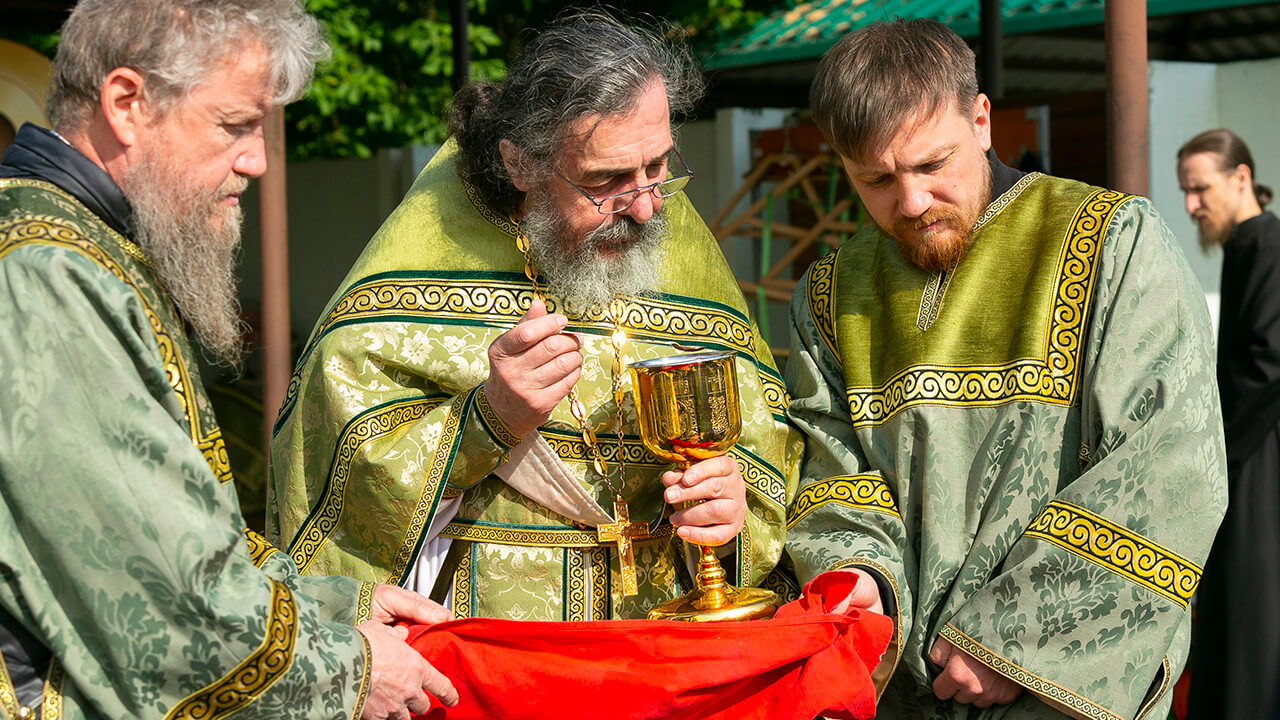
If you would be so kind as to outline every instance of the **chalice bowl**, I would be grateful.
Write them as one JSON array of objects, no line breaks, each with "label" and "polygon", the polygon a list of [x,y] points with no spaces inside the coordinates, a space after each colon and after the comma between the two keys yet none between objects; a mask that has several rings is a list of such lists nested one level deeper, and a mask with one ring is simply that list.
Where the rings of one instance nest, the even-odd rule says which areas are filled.
[{"label": "chalice bowl", "polygon": [[[675,463],[682,470],[699,461],[725,454],[737,441],[742,427],[733,354],[728,352],[699,352],[636,362],[630,365],[633,373],[633,388],[642,444],[657,458]],[[779,605],[774,592],[756,588],[737,588],[725,582],[726,575],[712,546],[700,546],[700,556],[695,589],[688,594],[659,605],[650,611],[649,618],[703,622],[747,620],[770,617]]]}]

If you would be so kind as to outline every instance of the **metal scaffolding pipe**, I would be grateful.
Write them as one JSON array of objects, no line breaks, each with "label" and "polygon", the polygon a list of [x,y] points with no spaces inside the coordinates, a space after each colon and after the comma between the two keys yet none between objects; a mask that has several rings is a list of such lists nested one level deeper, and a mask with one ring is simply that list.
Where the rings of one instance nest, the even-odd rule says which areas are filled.
[{"label": "metal scaffolding pipe", "polygon": [[259,333],[263,354],[263,391],[264,449],[269,439],[277,412],[284,398],[291,373],[289,286],[288,263],[286,171],[285,160],[285,133],[283,109],[277,108],[264,121],[267,170],[260,180],[261,276],[261,325]]},{"label": "metal scaffolding pipe", "polygon": [[1104,5],[1106,60],[1108,184],[1117,191],[1146,196],[1149,192],[1149,149],[1146,0],[1107,0]]}]

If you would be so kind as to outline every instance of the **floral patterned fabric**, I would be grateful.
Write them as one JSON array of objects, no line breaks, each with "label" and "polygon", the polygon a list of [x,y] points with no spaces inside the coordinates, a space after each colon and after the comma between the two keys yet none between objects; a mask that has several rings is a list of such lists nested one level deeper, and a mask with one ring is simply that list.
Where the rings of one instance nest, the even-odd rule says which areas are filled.
[{"label": "floral patterned fabric", "polygon": [[[994,201],[977,224],[975,247],[951,276],[931,275],[903,263],[892,240],[872,227],[809,269],[792,302],[794,352],[787,368],[792,418],[808,437],[801,486],[792,512],[788,552],[802,581],[832,567],[860,566],[879,579],[899,633],[878,681],[886,685],[878,718],[1163,718],[1187,655],[1190,620],[1189,602],[1226,504],[1225,461],[1207,312],[1175,241],[1146,200],[1032,173]],[[985,710],[935,699],[930,685],[938,669],[925,659],[939,636],[1027,689],[1014,704]]]},{"label": "floral patterned fabric", "polygon": [[[291,562],[256,537],[246,539],[221,435],[201,385],[181,323],[139,250],[65,192],[39,180],[0,179],[0,321],[5,337],[0,354],[0,606],[53,655],[39,708],[43,718],[222,718],[344,718],[359,714],[367,689],[368,647],[352,624],[369,613],[371,586],[343,578],[299,578]],[[17,697],[0,663],[0,716],[18,717]]]},{"label": "floral patterned fabric", "polygon": [[[494,473],[518,442],[490,410],[481,388],[488,374],[487,347],[524,313],[533,297],[511,219],[494,215],[456,175],[453,144],[441,149],[364,251],[310,337],[291,382],[271,444],[268,531],[307,573],[341,573],[362,579],[403,584],[414,569],[422,546],[436,536],[453,539],[448,600],[459,615],[531,620],[589,620],[642,617],[652,605],[686,591],[684,552],[665,516],[658,476],[667,468],[639,445],[628,375],[624,373],[623,434],[619,445],[611,382],[613,325],[603,311],[571,312],[568,330],[583,337],[584,366],[577,390],[610,468],[625,467],[620,486],[633,520],[649,524],[649,535],[635,542],[639,595],[622,597],[614,548],[598,542],[594,527],[570,519],[519,493]],[[624,298],[625,363],[698,349],[734,352],[745,428],[733,451],[748,485],[748,518],[725,568],[738,583],[759,583],[781,556],[786,507],[793,493],[800,449],[798,435],[785,424],[786,393],[770,356],[747,316],[742,296],[713,238],[682,194],[665,201],[669,227],[661,285],[653,295]],[[576,422],[563,401],[538,432],[590,496],[611,514],[613,494],[591,465]],[[456,498],[459,509],[452,521],[438,528],[441,505]]]}]

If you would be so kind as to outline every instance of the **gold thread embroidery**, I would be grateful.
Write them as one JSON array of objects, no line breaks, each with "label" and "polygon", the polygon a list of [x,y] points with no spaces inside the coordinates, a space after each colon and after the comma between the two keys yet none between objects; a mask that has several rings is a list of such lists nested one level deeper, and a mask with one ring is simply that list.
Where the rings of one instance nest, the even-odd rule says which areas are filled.
[{"label": "gold thread embroidery", "polygon": [[1135,716],[1135,720],[1143,720],[1147,715],[1158,703],[1168,690],[1171,684],[1172,677],[1172,668],[1168,656],[1163,656],[1161,666],[1161,681],[1160,685],[1147,701],[1142,705]]},{"label": "gold thread embroidery", "polygon": [[591,592],[589,576],[590,572],[589,561],[586,550],[575,548],[562,549],[564,574],[564,607],[561,618],[566,621],[584,621],[591,620],[590,606]]},{"label": "gold thread embroidery", "polygon": [[939,630],[939,635],[947,639],[958,648],[999,673],[1013,680],[1042,698],[1069,710],[1073,714],[1096,720],[1122,720],[1120,715],[1069,690],[1034,674],[989,650],[951,624],[946,624]]},{"label": "gold thread embroidery", "polygon": [[[514,324],[532,299],[532,292],[526,280],[423,278],[383,278],[366,280],[347,291],[331,308],[302,353],[304,361],[328,332],[338,326],[356,322],[393,321],[445,323],[456,322],[505,327]],[[695,341],[713,350],[715,345],[747,355],[758,367],[759,359],[755,357],[751,329],[745,319],[726,307],[696,306],[655,298],[628,298],[623,323],[633,330],[633,339],[669,344]],[[290,381],[277,424],[277,430],[292,411],[301,383],[300,371],[305,362],[300,362]],[[583,314],[581,322],[575,320],[568,329],[576,331],[592,328],[612,329],[613,323],[601,309]]]},{"label": "gold thread embroidery", "polygon": [[476,550],[475,545],[469,545],[462,554],[455,572],[452,585],[452,599],[451,606],[457,617],[472,617],[474,613],[473,590],[473,557]]},{"label": "gold thread embroidery", "polygon": [[64,667],[55,657],[51,662],[49,670],[42,693],[40,720],[60,720],[63,716],[63,686],[66,675]]},{"label": "gold thread embroidery", "polygon": [[1043,176],[1043,173],[1034,172],[1026,174],[1008,190],[990,204],[972,227],[971,233],[975,233],[1010,205],[1017,196],[1028,186],[1033,182]]},{"label": "gold thread embroidery", "polygon": [[297,609],[291,591],[281,583],[272,580],[272,595],[264,640],[257,649],[223,677],[180,702],[165,716],[166,720],[211,720],[228,716],[251,703],[286,673],[292,663],[297,631]]},{"label": "gold thread embroidery", "polygon": [[834,297],[837,259],[840,253],[839,249],[820,258],[809,269],[809,279],[806,290],[810,313],[821,338],[832,356],[839,363],[840,357],[835,338]]},{"label": "gold thread embroidery", "polygon": [[973,407],[993,406],[1020,400],[1032,400],[1058,405],[1070,405],[1075,399],[1079,368],[1077,357],[1093,292],[1093,279],[1104,234],[1114,213],[1133,196],[1100,189],[1081,204],[1069,228],[1062,255],[1058,264],[1058,281],[1046,344],[1046,357],[1026,358],[995,366],[969,366],[917,365],[904,369],[881,386],[849,388],[847,393],[853,428],[880,425],[901,410],[922,405]]},{"label": "gold thread embroidery", "polygon": [[20,706],[18,700],[15,687],[5,664],[3,653],[0,653],[0,710],[3,710],[7,717],[17,718]]},{"label": "gold thread embroidery", "polygon": [[335,530],[345,508],[345,495],[352,463],[362,447],[388,434],[396,432],[401,426],[418,420],[440,404],[440,399],[416,397],[369,409],[356,416],[344,429],[335,445],[336,453],[323,491],[314,508],[295,535],[288,550],[300,573],[304,571],[315,558],[320,549]]},{"label": "gold thread embroidery", "polygon": [[362,633],[358,633],[363,645],[363,668],[357,694],[357,698],[351,716],[351,720],[356,720],[362,713],[367,700],[371,682],[371,649],[368,639]]},{"label": "gold thread embroidery", "polygon": [[357,594],[354,625],[358,625],[370,619],[372,614],[372,607],[375,588],[375,584],[370,582],[361,582]]},{"label": "gold thread embroidery", "polygon": [[439,442],[424,480],[423,487],[407,526],[404,539],[390,569],[387,581],[398,584],[403,577],[410,562],[417,553],[419,540],[436,505],[436,496],[451,463],[455,450],[454,446],[459,434],[462,418],[468,404],[468,395],[459,396],[451,405],[445,419]]},{"label": "gold thread embroidery", "polygon": [[953,273],[934,273],[926,284],[922,297],[916,324],[921,331],[926,331],[935,323],[939,315],[945,294]]},{"label": "gold thread embroidery", "polygon": [[[491,543],[509,545],[543,547],[597,547],[601,545],[595,529],[581,530],[573,528],[537,527],[520,527],[516,526],[484,524],[473,521],[456,520],[446,525],[439,536],[478,543]],[[638,543],[667,540],[675,535],[675,528],[665,521],[656,530],[632,540]]]},{"label": "gold thread embroidery", "polygon": [[476,407],[482,421],[495,440],[507,448],[513,448],[520,443],[521,438],[513,434],[502,420],[492,408],[488,400],[483,385],[476,394]]},{"label": "gold thread embroidery", "polygon": [[[41,216],[21,218],[4,225],[0,245],[0,257],[29,243],[55,246],[76,251],[88,258],[133,290],[145,313],[161,355],[167,378],[183,411],[193,444],[200,450],[216,477],[224,484],[233,480],[225,445],[218,427],[204,428],[184,358],[175,340],[165,328],[163,322],[135,280],[109,255],[80,229],[59,218]],[[37,182],[28,184],[8,183],[41,189],[59,196],[81,208],[78,201],[55,186]],[[101,227],[117,244],[129,242],[99,220]]]},{"label": "gold thread embroidery", "polygon": [[1047,541],[1150,590],[1185,608],[1198,585],[1202,568],[1174,552],[1155,543],[1084,508],[1054,499],[1032,522],[1024,534]]},{"label": "gold thread embroidery", "polygon": [[607,548],[599,547],[585,550],[589,560],[591,583],[591,604],[593,611],[592,620],[606,620],[610,618],[611,595],[609,585],[609,552]]},{"label": "gold thread embroidery", "polygon": [[244,533],[251,560],[255,566],[261,568],[269,557],[274,553],[280,552],[260,534],[247,528],[245,528]]},{"label": "gold thread embroidery", "polygon": [[847,476],[835,476],[806,486],[796,496],[787,526],[788,532],[806,515],[825,503],[835,503],[859,510],[881,513],[901,519],[893,494],[887,483],[879,475],[851,475]]}]

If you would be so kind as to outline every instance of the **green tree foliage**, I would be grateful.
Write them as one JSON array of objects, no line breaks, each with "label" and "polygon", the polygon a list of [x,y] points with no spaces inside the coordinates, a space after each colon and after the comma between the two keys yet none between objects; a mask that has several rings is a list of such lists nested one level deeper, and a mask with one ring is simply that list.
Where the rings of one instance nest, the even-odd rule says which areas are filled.
[{"label": "green tree foliage", "polygon": [[[322,21],[333,55],[317,69],[317,76],[306,97],[286,109],[287,142],[291,159],[370,156],[379,148],[443,142],[446,134],[446,113],[452,93],[453,45],[450,20],[451,0],[303,0],[309,11]],[[528,33],[573,8],[598,7],[590,0],[468,0],[471,81],[497,80],[504,75],[507,60],[517,53]],[[603,6],[608,12],[652,27],[660,23],[685,36],[696,52],[708,50],[719,40],[745,30],[766,12],[793,5],[797,0],[652,0],[644,4],[631,4],[626,8]],[[44,28],[0,27],[0,36],[19,41],[53,57],[58,35]]]},{"label": "green tree foliage", "polygon": [[[453,41],[449,19],[438,3],[427,0],[308,0],[308,9],[322,21],[332,48],[332,58],[318,68],[317,76],[306,97],[286,110],[290,155],[298,159],[319,157],[370,156],[377,148],[442,142],[445,135],[445,114],[451,91]],[[500,77],[505,70],[501,40],[490,26],[473,22],[469,27],[471,79],[478,80]]]}]

